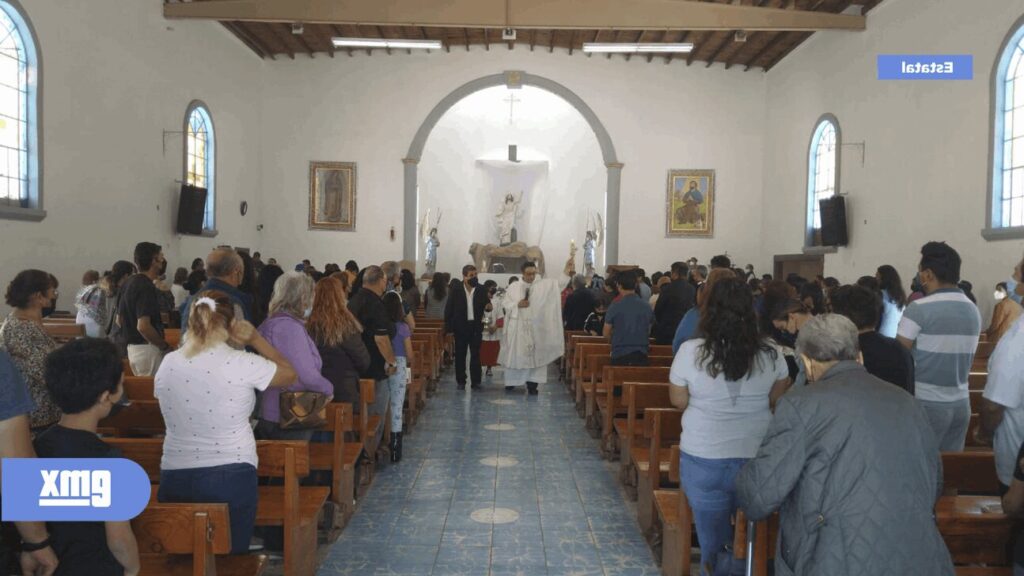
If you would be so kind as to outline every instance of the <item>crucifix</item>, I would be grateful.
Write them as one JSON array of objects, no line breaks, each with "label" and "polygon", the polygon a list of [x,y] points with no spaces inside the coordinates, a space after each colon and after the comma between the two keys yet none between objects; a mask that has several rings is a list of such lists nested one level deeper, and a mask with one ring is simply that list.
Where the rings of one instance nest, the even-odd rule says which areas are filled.
[{"label": "crucifix", "polygon": [[509,96],[502,101],[508,102],[510,107],[509,124],[514,124],[513,116],[514,108],[514,104],[522,100],[516,98],[514,92],[510,91]]}]

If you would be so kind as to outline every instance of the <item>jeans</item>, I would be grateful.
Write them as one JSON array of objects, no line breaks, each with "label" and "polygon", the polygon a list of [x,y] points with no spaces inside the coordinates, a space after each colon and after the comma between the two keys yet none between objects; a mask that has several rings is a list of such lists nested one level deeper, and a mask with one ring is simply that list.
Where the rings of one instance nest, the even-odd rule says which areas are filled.
[{"label": "jeans", "polygon": [[702,574],[705,566],[713,569],[718,552],[733,540],[733,529],[730,518],[736,509],[736,494],[735,483],[737,474],[747,459],[738,458],[720,459],[711,459],[696,457],[681,451],[680,460],[680,482],[692,509],[701,551]]},{"label": "jeans", "polygon": [[256,470],[251,464],[237,463],[212,467],[161,471],[160,484],[157,497],[159,502],[180,503],[227,503],[229,508],[231,537],[231,554],[245,554],[249,552],[249,546],[254,530],[256,516],[258,495]]},{"label": "jeans", "polygon": [[959,400],[954,402],[936,402],[918,399],[918,403],[923,409],[927,419],[934,433],[941,452],[959,452],[964,450],[967,430],[969,426],[971,413],[970,403],[968,399]]},{"label": "jeans", "polygon": [[391,432],[403,432],[403,407],[405,399],[408,382],[407,375],[407,358],[402,356],[396,356],[396,360],[397,366],[395,374],[388,378],[390,391],[391,415]]}]

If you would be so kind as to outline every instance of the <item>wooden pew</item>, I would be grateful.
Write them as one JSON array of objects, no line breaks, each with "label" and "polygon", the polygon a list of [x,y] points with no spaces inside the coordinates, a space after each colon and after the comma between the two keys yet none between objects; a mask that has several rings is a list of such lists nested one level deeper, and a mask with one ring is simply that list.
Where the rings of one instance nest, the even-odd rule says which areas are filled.
[{"label": "wooden pew", "polygon": [[60,345],[85,336],[85,326],[80,324],[60,322],[54,322],[48,321],[43,324],[44,331],[55,341]]},{"label": "wooden pew", "polygon": [[139,549],[141,569],[140,573],[149,576],[257,576],[263,573],[268,558],[263,555],[244,555],[228,556],[231,550],[231,538],[228,506],[224,504],[166,504],[151,502],[143,512],[131,522]]},{"label": "wooden pew", "polygon": [[380,415],[370,415],[370,408],[376,400],[376,382],[371,379],[361,379],[359,383],[360,391],[359,439],[371,461],[376,462],[376,455],[381,442],[387,442],[387,433],[390,428],[390,419],[388,414]]},{"label": "wooden pew", "polygon": [[[604,388],[604,394],[596,397],[596,412],[602,436],[602,448],[605,452],[606,456],[611,457],[618,451],[617,439],[614,433],[614,417],[625,413],[625,401],[623,394],[622,385],[628,374],[637,376],[629,379],[636,381],[668,383],[669,370],[674,358],[670,356],[652,356],[648,357],[649,367],[622,367],[606,366],[602,372],[602,381]],[[651,370],[642,370],[645,375],[638,375],[636,371],[624,371],[623,368],[647,368]],[[618,391],[619,395],[614,394]]]},{"label": "wooden pew", "polygon": [[[584,407],[583,414],[592,421],[596,413],[596,399],[602,396],[603,368],[611,365],[611,345],[606,343],[598,345],[580,345],[578,353],[581,357],[581,372],[578,381],[582,381],[582,393],[579,389],[580,385],[578,382],[576,396],[578,408],[582,400]],[[655,366],[659,365],[670,366],[672,361],[671,346],[661,345],[650,345],[649,365]],[[601,422],[587,422],[593,427]]]},{"label": "wooden pew", "polygon": [[121,410],[118,414],[103,419],[98,423],[98,433],[119,437],[124,436],[153,436],[166,434],[166,426],[158,402],[154,400],[132,400],[130,405]]},{"label": "wooden pew", "polygon": [[[299,487],[299,480],[309,475],[311,469],[309,443],[292,441],[257,441],[258,466],[257,473],[260,477],[283,478],[283,486],[259,486],[256,526],[282,526],[284,535],[284,574],[291,576],[312,576],[316,570],[317,523],[321,510],[329,495],[330,487]],[[108,438],[105,442],[120,449],[125,457],[138,463],[147,473],[152,481],[159,482],[163,438],[124,439]],[[152,486],[151,504],[156,502],[157,486]]]},{"label": "wooden pew", "polygon": [[968,451],[964,452],[942,452],[944,495],[954,496],[961,494],[999,496],[1000,487],[995,469],[994,454],[990,451]]},{"label": "wooden pew", "polygon": [[327,408],[328,422],[319,430],[331,433],[331,442],[310,442],[309,447],[311,471],[331,471],[330,500],[336,507],[334,516],[331,520],[331,533],[329,540],[335,539],[351,517],[355,509],[354,499],[356,490],[355,469],[364,446],[358,442],[345,442],[345,433],[353,431],[353,409],[350,403],[330,403]]},{"label": "wooden pew", "polygon": [[654,498],[658,520],[662,528],[662,544],[661,563],[663,576],[689,576],[691,572],[691,561],[693,516],[680,482],[680,469],[679,464],[680,450],[678,445],[670,447],[669,481],[681,485],[676,489],[659,489],[655,491]]},{"label": "wooden pew", "polygon": [[126,376],[124,377],[123,390],[125,395],[130,401],[143,400],[155,400],[154,391],[154,377],[150,376]]},{"label": "wooden pew", "polygon": [[180,343],[181,335],[181,329],[167,328],[164,331],[164,337],[168,344],[173,348],[178,348]]},{"label": "wooden pew", "polygon": [[[775,557],[779,528],[779,516],[777,512],[770,515],[768,519],[756,522],[754,544],[753,576],[768,576],[768,562]],[[748,522],[742,509],[738,509],[736,513],[734,539],[733,545],[735,557],[741,559],[745,559],[747,551],[747,528]]]},{"label": "wooden pew", "polygon": [[655,528],[656,513],[653,493],[662,486],[662,477],[670,471],[671,446],[678,445],[682,429],[681,424],[682,411],[674,409],[650,408],[645,413],[644,423],[645,437],[649,442],[647,450],[633,450],[631,454],[638,473],[638,496],[637,505],[638,521],[643,531],[648,532]]},{"label": "wooden pew", "polygon": [[643,417],[646,410],[650,408],[672,408],[669,396],[669,384],[657,383],[640,383],[624,382],[623,386],[626,408],[625,418],[617,419],[613,422],[618,436],[620,471],[620,479],[628,486],[634,487],[630,497],[636,499],[636,472],[632,462],[631,452],[635,449],[644,449],[646,445],[643,440]]},{"label": "wooden pew", "polygon": [[[604,356],[588,359],[594,368],[590,381],[584,384],[585,413],[588,420],[588,426],[595,431],[601,431],[604,424],[602,413],[598,405],[607,406],[607,396],[614,393],[616,386],[620,386],[624,379],[630,379],[636,381],[661,381],[668,382],[668,370],[673,359],[668,356],[653,356],[649,358],[651,365],[639,367],[612,366],[610,357]],[[609,393],[609,383],[612,389]]]},{"label": "wooden pew", "polygon": [[585,331],[564,331],[565,345],[565,352],[562,358],[562,365],[561,370],[564,381],[571,387],[572,383],[571,380],[573,368],[573,361],[575,354],[575,349],[577,341],[577,337],[589,336]]},{"label": "wooden pew", "polygon": [[572,377],[575,402],[578,413],[582,416],[586,416],[585,407],[584,383],[589,381],[593,375],[594,368],[597,364],[592,364],[591,357],[607,357],[610,352],[610,345],[603,339],[598,342],[578,342],[575,350],[573,375]]},{"label": "wooden pew", "polygon": [[1007,564],[1006,550],[1012,538],[1013,520],[1002,513],[1001,504],[999,497],[979,496],[941,496],[935,506],[935,514],[938,527],[955,564],[981,564],[998,566]]}]

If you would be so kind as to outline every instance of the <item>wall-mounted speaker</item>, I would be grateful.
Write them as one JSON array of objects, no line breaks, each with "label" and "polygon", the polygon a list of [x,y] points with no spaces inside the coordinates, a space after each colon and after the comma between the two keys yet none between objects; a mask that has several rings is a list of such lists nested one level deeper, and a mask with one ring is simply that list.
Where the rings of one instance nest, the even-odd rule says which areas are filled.
[{"label": "wall-mounted speaker", "polygon": [[201,235],[203,231],[203,225],[207,195],[207,189],[185,184],[181,187],[177,223],[177,230],[178,234]]},{"label": "wall-mounted speaker", "polygon": [[846,246],[848,242],[848,236],[846,212],[845,197],[837,195],[827,199],[819,200],[821,223],[821,232],[822,246]]}]

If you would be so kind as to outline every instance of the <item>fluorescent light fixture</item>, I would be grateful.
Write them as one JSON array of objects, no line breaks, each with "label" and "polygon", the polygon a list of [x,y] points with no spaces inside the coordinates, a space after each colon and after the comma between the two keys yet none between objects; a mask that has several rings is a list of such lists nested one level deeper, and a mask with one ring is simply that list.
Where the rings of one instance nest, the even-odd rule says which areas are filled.
[{"label": "fluorescent light fixture", "polygon": [[440,40],[387,39],[359,38],[349,38],[333,37],[332,42],[335,47],[378,48],[407,49],[417,49],[438,50],[443,47]]},{"label": "fluorescent light fixture", "polygon": [[649,43],[645,44],[635,43],[583,43],[583,51],[586,53],[687,53],[692,51],[694,47],[692,43],[678,43],[674,44],[666,43]]}]

